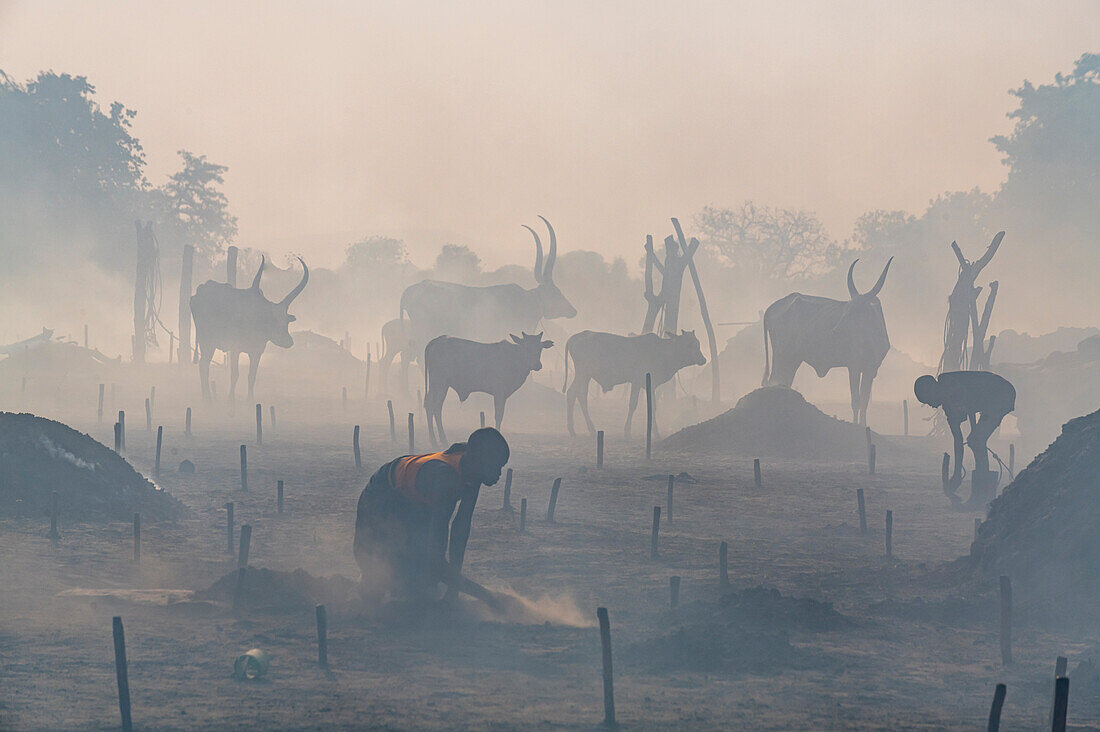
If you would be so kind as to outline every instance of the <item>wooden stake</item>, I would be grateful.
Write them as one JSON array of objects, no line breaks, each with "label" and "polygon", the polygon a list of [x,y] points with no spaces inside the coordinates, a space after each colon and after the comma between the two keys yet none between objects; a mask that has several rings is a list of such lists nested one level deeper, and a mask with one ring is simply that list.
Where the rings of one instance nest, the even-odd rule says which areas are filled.
[{"label": "wooden stake", "polygon": [[114,448],[117,453],[121,454],[121,433],[120,424],[116,421],[113,426],[114,430]]},{"label": "wooden stake", "polygon": [[602,469],[604,461],[604,431],[598,430],[596,436],[596,465],[597,469]]},{"label": "wooden stake", "polygon": [[728,543],[724,541],[720,543],[719,552],[719,574],[720,596],[726,594],[730,588],[730,584],[728,574]]},{"label": "wooden stake", "polygon": [[252,528],[250,524],[245,524],[241,526],[239,542],[238,565],[238,569],[242,569],[247,568],[249,557]]},{"label": "wooden stake", "polygon": [[104,399],[105,385],[101,383],[98,386],[97,418],[98,423],[102,422],[104,403]]},{"label": "wooden stake", "polygon": [[674,575],[669,577],[670,597],[670,608],[674,609],[678,606],[679,602],[681,576]]},{"label": "wooden stake", "polygon": [[283,513],[284,491],[284,480],[277,480],[277,513],[281,515]]},{"label": "wooden stake", "polygon": [[554,523],[554,514],[562,478],[555,478],[552,488],[548,507],[547,518],[547,523]]},{"label": "wooden stake", "polygon": [[1016,475],[1015,474],[1014,466],[1015,464],[1015,447],[1014,443],[1010,443],[1009,448],[1009,471],[1012,476]]},{"label": "wooden stake", "polygon": [[1003,665],[1007,666],[1012,664],[1012,590],[1010,578],[1003,575],[999,577],[1000,603],[1000,651]]},{"label": "wooden stake", "polygon": [[482,429],[485,428],[486,424],[485,412],[481,410],[480,415],[480,426]]},{"label": "wooden stake", "polygon": [[946,451],[943,455],[941,466],[941,478],[944,492],[949,493],[950,469],[950,455]]},{"label": "wooden stake", "polygon": [[[1067,658],[1059,655],[1056,659],[1055,677],[1056,683],[1058,678],[1066,676],[1067,668]],[[1056,694],[1052,698],[1051,705],[1048,714],[1048,725],[1053,728],[1054,722],[1054,713],[1056,702]],[[1057,686],[1055,686],[1055,693],[1057,690]]]},{"label": "wooden stake", "polygon": [[875,475],[876,453],[876,445],[872,443],[869,448],[868,463],[869,475]]},{"label": "wooden stake", "polygon": [[520,518],[520,533],[525,533],[526,529],[526,523],[527,501],[526,497],[521,499]]},{"label": "wooden stake", "polygon": [[865,535],[867,532],[867,528],[866,511],[864,489],[857,489],[857,499],[860,523],[860,531],[861,535]]},{"label": "wooden stake", "polygon": [[226,503],[227,554],[234,555],[234,503],[231,501]]},{"label": "wooden stake", "polygon": [[141,514],[136,511],[133,515],[133,560],[136,564],[140,562],[141,546]]},{"label": "wooden stake", "polygon": [[998,683],[995,688],[995,693],[989,715],[988,724],[987,728],[989,732],[998,732],[1000,723],[1001,713],[1006,694],[1006,685],[1003,683]]},{"label": "wooden stake", "polygon": [[57,546],[60,537],[59,530],[59,497],[57,491],[55,490],[51,492],[51,525],[49,537],[53,545]]},{"label": "wooden stake", "polygon": [[126,449],[125,432],[125,411],[121,409],[118,413],[118,423],[120,427],[120,449],[123,453]]},{"label": "wooden stake", "polygon": [[903,435],[908,437],[909,433],[909,413],[908,402],[906,398],[903,402]]},{"label": "wooden stake", "polygon": [[185,427],[185,436],[191,436],[191,426],[192,410],[191,406],[186,408]]},{"label": "wooden stake", "polygon": [[146,397],[145,402],[145,413],[146,417],[147,431],[151,431],[152,414],[151,403],[150,399]]},{"label": "wooden stake", "polygon": [[413,454],[415,451],[414,428],[414,413],[408,413],[407,419],[408,429],[408,446],[409,454]]},{"label": "wooden stake", "polygon": [[241,487],[242,491],[248,491],[247,468],[246,445],[240,445],[240,467]]},{"label": "wooden stake", "polygon": [[886,556],[892,556],[892,541],[893,519],[892,510],[886,510]]},{"label": "wooden stake", "polygon": [[503,503],[502,510],[511,511],[512,507],[510,503],[512,481],[513,477],[513,468],[508,468],[506,472]]},{"label": "wooden stake", "polygon": [[84,330],[84,334],[83,345],[85,349],[89,349],[89,334],[88,325],[84,324],[83,328]]},{"label": "wooden stake", "polygon": [[598,607],[597,614],[600,630],[602,653],[604,702],[605,715],[603,725],[610,728],[616,728],[614,698],[612,657],[609,616],[606,607]]},{"label": "wooden stake", "polygon": [[276,411],[274,405],[269,405],[269,411],[271,427],[273,432],[277,428],[276,423]]},{"label": "wooden stake", "polygon": [[1053,732],[1065,732],[1067,723],[1069,684],[1069,678],[1064,676],[1056,679],[1055,687],[1054,706],[1053,716],[1051,728]]},{"label": "wooden stake", "polygon": [[754,458],[754,483],[757,489],[762,488],[762,477],[761,466],[759,458]]},{"label": "wooden stake", "polygon": [[661,510],[661,506],[653,506],[653,514],[651,534],[651,559],[655,560],[658,556],[658,540]]},{"label": "wooden stake", "polygon": [[160,478],[161,455],[162,451],[163,433],[163,426],[158,426],[157,432],[155,458],[155,467],[154,472],[156,480]]},{"label": "wooden stake", "polygon": [[355,425],[353,431],[353,450],[356,469],[361,469],[362,467],[360,447],[360,425]]},{"label": "wooden stake", "polygon": [[263,412],[261,404],[257,403],[255,406],[256,424],[256,439],[257,445],[262,445],[262,418]]},{"label": "wooden stake", "polygon": [[653,420],[653,410],[652,399],[653,397],[651,373],[646,373],[645,383],[646,395],[646,414],[647,418],[646,427],[646,459],[650,461],[651,455]]},{"label": "wooden stake", "polygon": [[673,523],[673,499],[675,476],[670,474],[668,477],[667,490],[666,518],[669,523]]},{"label": "wooden stake", "polygon": [[112,621],[113,629],[116,675],[121,723],[123,732],[132,732],[131,704],[128,680],[128,672],[123,625],[120,616],[114,616]]},{"label": "wooden stake", "polygon": [[318,663],[320,668],[327,671],[329,669],[327,651],[327,615],[325,605],[321,604],[316,606],[315,610],[317,631],[318,649]]},{"label": "wooden stake", "polygon": [[387,405],[391,438],[392,442],[396,443],[395,418],[392,400],[388,400]]}]

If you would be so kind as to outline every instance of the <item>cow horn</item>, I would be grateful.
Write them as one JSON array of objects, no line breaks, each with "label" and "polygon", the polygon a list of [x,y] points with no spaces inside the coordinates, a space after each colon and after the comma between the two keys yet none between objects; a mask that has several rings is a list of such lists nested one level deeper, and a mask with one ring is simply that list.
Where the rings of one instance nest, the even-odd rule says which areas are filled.
[{"label": "cow horn", "polygon": [[284,308],[288,308],[292,301],[304,290],[309,278],[309,271],[303,260],[299,257],[299,261],[302,265],[304,270],[302,279],[296,287],[288,293],[280,303]]},{"label": "cow horn", "polygon": [[250,289],[258,290],[259,288],[261,277],[265,264],[265,258],[262,254],[261,263],[255,276],[252,284]]},{"label": "cow horn", "polygon": [[534,271],[534,275],[536,282],[541,282],[543,266],[543,251],[540,237],[534,229],[524,223],[523,227],[530,231],[535,239],[536,251],[536,257]]},{"label": "cow horn", "polygon": [[539,214],[539,218],[543,220],[549,230],[550,242],[549,249],[543,273],[545,280],[552,281],[552,272],[556,260],[557,252],[556,234],[549,221],[544,217]]},{"label": "cow horn", "polygon": [[892,262],[893,256],[888,261],[874,286],[871,289],[867,294],[867,298],[872,298],[877,296],[883,287],[890,265]]},{"label": "cow horn", "polygon": [[847,278],[847,285],[850,296],[853,300],[859,297],[860,294],[854,283],[853,275],[854,267],[859,260],[858,258],[852,262],[848,271]]}]

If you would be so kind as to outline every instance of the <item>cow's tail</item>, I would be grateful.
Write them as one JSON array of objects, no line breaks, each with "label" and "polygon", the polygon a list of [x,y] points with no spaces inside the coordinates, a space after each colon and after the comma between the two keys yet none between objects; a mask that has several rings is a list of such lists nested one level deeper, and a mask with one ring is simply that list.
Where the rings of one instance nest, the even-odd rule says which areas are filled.
[{"label": "cow's tail", "polygon": [[764,341],[765,359],[765,367],[762,382],[762,386],[767,386],[770,374],[769,342],[768,329],[767,311],[765,311],[762,321]]},{"label": "cow's tail", "polygon": [[563,384],[562,393],[566,392],[568,381],[568,374],[570,351],[570,344],[568,340],[567,340],[565,348],[565,374]]}]

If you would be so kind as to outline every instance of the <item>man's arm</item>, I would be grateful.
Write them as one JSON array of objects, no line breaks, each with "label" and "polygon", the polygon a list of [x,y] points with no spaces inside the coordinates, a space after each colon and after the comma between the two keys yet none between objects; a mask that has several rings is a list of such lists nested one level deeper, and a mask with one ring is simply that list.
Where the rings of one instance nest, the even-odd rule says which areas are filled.
[{"label": "man's arm", "polygon": [[480,485],[466,488],[463,493],[457,513],[451,525],[449,557],[452,570],[456,573],[460,573],[470,532],[473,512],[479,495]]},{"label": "man's arm", "polygon": [[433,573],[437,580],[442,579],[446,566],[445,554],[448,535],[448,527],[454,508],[455,499],[461,488],[457,472],[449,466],[440,462],[429,462],[423,466],[417,476],[417,490],[431,499],[432,507],[429,521],[427,543],[423,549],[424,567]]}]

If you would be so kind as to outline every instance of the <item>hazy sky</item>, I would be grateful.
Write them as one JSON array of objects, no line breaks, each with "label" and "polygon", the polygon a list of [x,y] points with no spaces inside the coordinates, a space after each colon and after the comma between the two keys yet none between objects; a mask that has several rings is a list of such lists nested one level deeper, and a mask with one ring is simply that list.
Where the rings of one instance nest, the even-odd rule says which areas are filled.
[{"label": "hazy sky", "polygon": [[240,245],[304,253],[319,265],[336,265],[350,240],[369,233],[405,237],[418,263],[427,264],[443,242],[469,243],[493,265],[532,260],[529,235],[519,227],[544,213],[556,225],[563,250],[585,248],[638,260],[645,233],[665,235],[671,214],[687,220],[704,205],[735,205],[743,200],[815,210],[833,236],[845,238],[856,216],[874,207],[920,211],[939,191],[998,187],[1004,171],[988,137],[1010,129],[1011,88],[1069,70],[1082,52],[1100,50],[1100,2],[616,2],[389,3],[163,2],[0,2],[0,69],[21,80],[45,68],[89,76],[102,104],[117,100],[138,111],[135,128],[147,152],[150,176],[157,184],[177,166],[176,150],[185,148],[229,166],[225,189],[240,223]]}]

